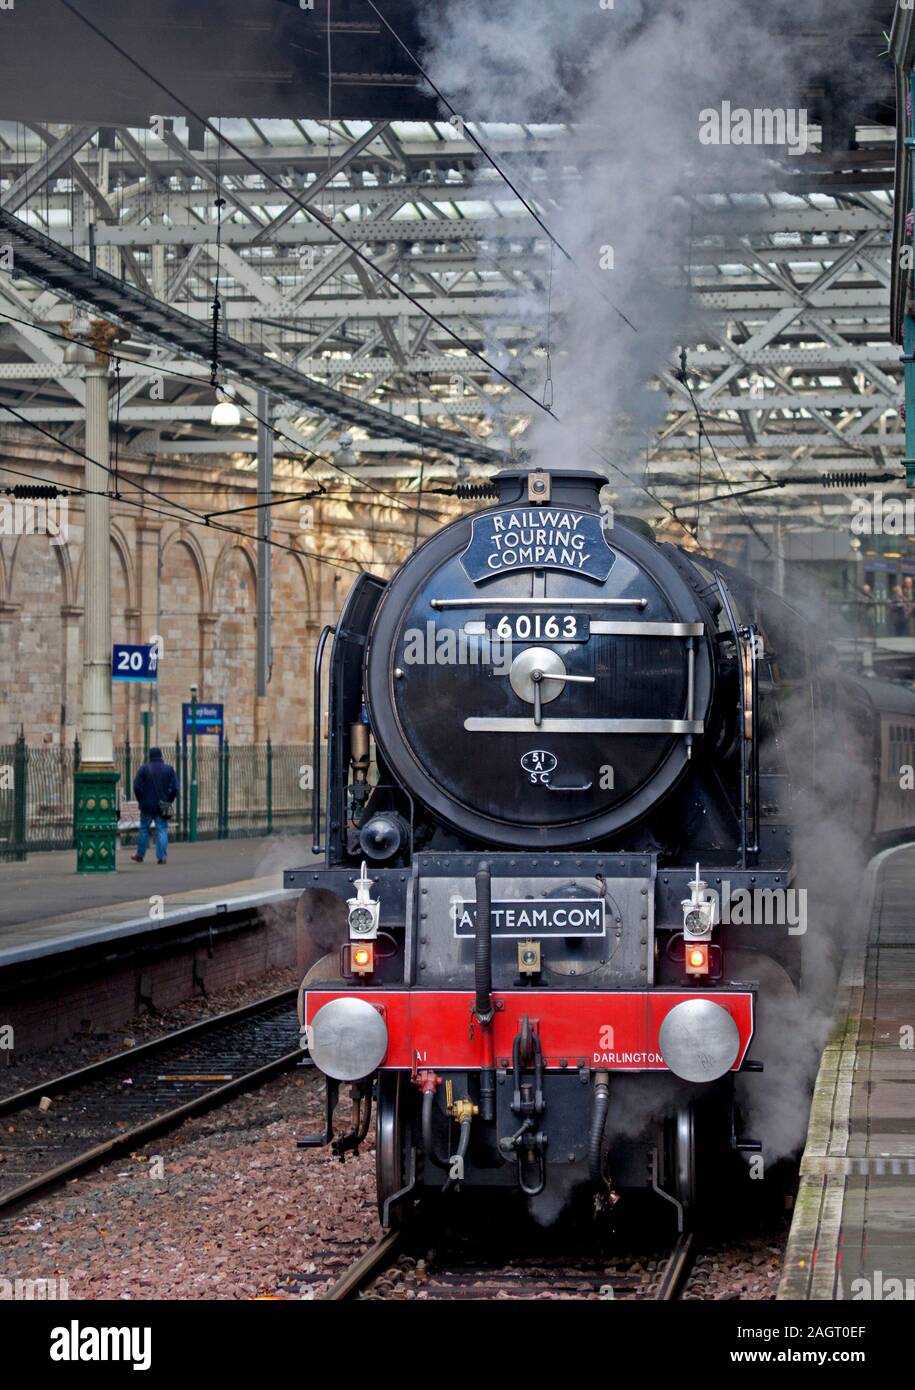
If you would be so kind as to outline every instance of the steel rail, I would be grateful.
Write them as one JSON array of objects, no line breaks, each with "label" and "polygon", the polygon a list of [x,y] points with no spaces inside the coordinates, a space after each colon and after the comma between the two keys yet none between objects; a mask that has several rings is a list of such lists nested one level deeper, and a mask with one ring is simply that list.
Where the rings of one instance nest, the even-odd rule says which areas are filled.
[{"label": "steel rail", "polygon": [[400,1229],[394,1229],[382,1235],[376,1243],[350,1266],[320,1298],[326,1301],[341,1301],[353,1297],[368,1279],[382,1270],[391,1260],[401,1244],[403,1233]]},{"label": "steel rail", "polygon": [[[96,1165],[105,1159],[135,1148],[138,1143],[170,1130],[188,1118],[219,1106],[247,1090],[255,1088],[279,1073],[297,1064],[305,1054],[299,1046],[292,1050],[165,1110],[38,1173],[0,1195],[0,1210],[6,1210],[51,1187],[69,1175]],[[5,1099],[1,1105],[7,1113],[27,1108],[43,1096],[68,1093],[96,1080],[108,1072],[135,1062],[138,1056],[147,1056],[176,1047],[183,1048],[189,1040],[247,1020],[258,1013],[265,1013],[287,1000],[291,1005],[298,991],[290,989],[195,1024],[58,1077]]]},{"label": "steel rail", "polygon": [[694,1231],[687,1231],[680,1234],[655,1289],[654,1297],[655,1301],[674,1301],[679,1298],[693,1264],[696,1254]]},{"label": "steel rail", "polygon": [[230,1011],[209,1017],[131,1048],[126,1049],[8,1096],[0,1098],[0,1114],[9,1113],[39,1102],[42,1097],[61,1093],[91,1081],[123,1065],[133,1063],[136,1058],[153,1054],[172,1045],[190,1040],[219,1026],[241,1020],[285,1001],[293,1002],[298,996],[298,988],[290,988]]}]

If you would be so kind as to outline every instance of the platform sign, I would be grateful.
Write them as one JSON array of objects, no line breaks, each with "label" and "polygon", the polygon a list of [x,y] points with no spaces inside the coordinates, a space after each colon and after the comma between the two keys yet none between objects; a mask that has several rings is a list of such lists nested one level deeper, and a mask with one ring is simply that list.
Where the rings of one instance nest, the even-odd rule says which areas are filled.
[{"label": "platform sign", "polygon": [[[224,724],[224,705],[220,703],[213,703],[209,704],[198,702],[196,706],[196,735],[217,735],[221,738],[223,734]],[[182,718],[184,737],[189,736],[193,732],[192,715],[192,704],[185,701],[182,705]]]},{"label": "platform sign", "polygon": [[158,647],[154,645],[113,644],[111,674],[112,681],[156,682],[158,674]]}]

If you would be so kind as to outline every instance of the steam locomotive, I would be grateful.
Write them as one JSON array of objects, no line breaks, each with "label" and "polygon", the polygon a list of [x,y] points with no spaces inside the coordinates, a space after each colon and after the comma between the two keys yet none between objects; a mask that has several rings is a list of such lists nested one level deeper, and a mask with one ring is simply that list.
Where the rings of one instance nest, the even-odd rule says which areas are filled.
[{"label": "steam locomotive", "polygon": [[[494,478],[497,501],[440,529],[387,582],[364,573],[352,588],[336,626],[322,633],[315,662],[315,846],[325,864],[286,870],[285,886],[297,889],[303,982],[299,1015],[310,1057],[326,1078],[325,1127],[302,1143],[332,1143],[341,1158],[366,1138],[375,1101],[378,1209],[385,1227],[401,1222],[419,1195],[481,1188],[564,1209],[583,1193],[612,1203],[629,1191],[653,1192],[683,1227],[695,1210],[722,1154],[759,1147],[742,1132],[734,1082],[765,1065],[750,1055],[760,1012],[800,988],[802,931],[789,903],[796,888],[789,820],[794,785],[815,782],[819,740],[834,737],[839,717],[866,746],[869,803],[855,808],[884,836],[901,829],[912,813],[895,792],[894,762],[915,733],[915,695],[878,681],[852,680],[829,667],[818,632],[781,599],[724,565],[655,541],[647,527],[623,523],[601,504],[602,476],[585,472],[506,471]],[[330,640],[326,815],[322,825],[320,764],[325,657]],[[334,1139],[333,1121],[342,1083],[351,1086],[352,1127]],[[736,900],[750,901],[750,914],[730,911]]]}]

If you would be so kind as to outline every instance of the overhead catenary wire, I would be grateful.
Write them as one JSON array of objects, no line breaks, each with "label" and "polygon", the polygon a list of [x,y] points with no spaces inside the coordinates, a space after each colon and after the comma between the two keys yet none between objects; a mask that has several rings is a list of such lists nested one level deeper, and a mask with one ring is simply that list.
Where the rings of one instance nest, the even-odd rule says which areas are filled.
[{"label": "overhead catenary wire", "polygon": [[360,260],[399,295],[405,298],[444,332],[501,379],[518,391],[539,409],[544,409],[538,400],[519,383],[510,377],[457,333],[393,277],[375,263],[372,258],[343,234],[332,220],[320,210],[308,204],[228,136],[222,134],[210,120],[200,115],[193,107],[119,44],[68,0],[58,1],[153,84],[179,105],[183,111],[222,141],[240,158],[304,212],[318,222],[354,256]]},{"label": "overhead catenary wire", "polygon": [[[250,156],[209,122],[200,117],[131,56],[110,40],[66,0],[60,0],[63,4],[116,48],[118,52],[175,100],[195,119],[200,120],[219,140],[223,140],[248,163],[306,212],[319,220],[355,254],[368,264],[399,293],[403,294],[423,313],[485,366],[494,372],[509,385],[513,386],[539,409],[561,425],[559,418],[532,395],[449,328],[417,299],[384,272],[379,270],[367,256],[347,241],[319,210],[311,209],[281,184]],[[672,509],[643,484],[634,479],[619,465],[604,456],[595,446],[586,445],[607,467],[617,472],[682,526]],[[354,481],[365,482],[325,456],[315,454],[308,446],[296,441],[302,449]],[[162,373],[183,377],[200,385],[200,379],[189,373],[180,373],[172,369],[158,368]],[[371,490],[393,501],[398,506],[405,505],[391,494],[368,483],[363,483]],[[52,337],[58,337],[66,341],[65,335],[57,334],[38,325],[29,324]],[[289,437],[268,423],[267,427],[275,434],[289,442]],[[245,411],[256,420],[260,419],[250,406],[245,405]],[[125,356],[124,360],[143,366],[151,365]],[[27,322],[5,314],[10,321]],[[114,358],[119,355],[109,351],[107,355]]]},{"label": "overhead catenary wire", "polygon": [[[184,525],[201,525],[251,541],[256,540],[257,536],[220,523],[211,523],[190,520],[186,517],[121,495],[118,500],[124,505],[136,507],[152,514],[164,517]],[[287,545],[271,539],[269,544],[279,549],[303,558],[310,558],[337,568],[348,569],[357,574],[362,573],[362,568],[355,568],[352,562],[354,557],[329,556]],[[99,489],[89,489],[82,486],[60,490],[70,495],[111,497],[107,492]],[[5,464],[0,464],[0,471],[46,483],[51,482],[36,474],[14,469]]]},{"label": "overhead catenary wire", "polygon": [[[447,97],[435,83],[420,61],[396,31],[372,0],[365,1],[388,30],[401,49],[405,52],[438,99],[455,118],[461,122],[461,131],[489,162],[539,226],[551,243],[576,269],[581,269],[571,254],[551,230],[530,200],[526,198],[485,145],[474,133]],[[638,328],[619,307],[603,296],[607,304],[632,331],[639,332]]]},{"label": "overhead catenary wire", "polygon": [[[209,120],[201,115],[187,102],[68,0],[59,0],[62,5],[138,71],[167,95],[184,111],[229,148],[264,179],[275,187],[291,202],[323,226],[356,257],[366,265],[398,294],[403,297],[489,370],[527,399],[534,407],[561,423],[555,413],[452,329],[419,299],[373,261],[360,247],[352,243],[322,211],[307,204],[232,139],[225,135]],[[643,484],[634,479],[617,464],[608,459],[592,444],[585,446],[610,468],[620,473],[633,486],[642,491],[680,525],[684,526],[673,509]],[[637,333],[638,328],[612,303],[611,308]],[[346,476],[354,477],[332,462],[331,467],[337,468]],[[561,244],[555,244],[568,256]],[[384,18],[373,4],[380,18]],[[552,242],[557,240],[549,233]]]},{"label": "overhead catenary wire", "polygon": [[[32,472],[14,468],[5,463],[0,463],[0,472],[32,480],[54,492],[58,498],[73,496],[110,496],[102,489],[90,489],[81,485],[63,487]],[[306,551],[271,541],[278,548],[301,557],[313,558],[357,574],[364,572],[363,568],[355,569],[351,563],[355,557],[340,557],[323,555],[317,552]],[[150,512],[187,525],[186,518],[157,508],[151,508],[122,495],[117,499],[124,505],[141,507]],[[255,540],[255,535],[222,526],[210,528],[238,535],[244,539]],[[394,559],[378,563],[386,565],[393,565],[399,562]],[[12,489],[4,489],[7,494]]]},{"label": "overhead catenary wire", "polygon": [[[412,512],[416,509],[410,504],[353,473],[328,456],[319,453],[300,441],[294,440],[279,427],[263,420],[246,401],[239,407],[254,420],[263,424],[279,440],[310,455],[314,461],[324,464],[373,493],[390,501],[400,508]],[[610,469],[616,471],[632,486],[647,496],[691,536],[692,532],[679,518],[674,507],[666,503],[645,484],[636,479],[619,464],[605,456],[595,445],[587,444],[587,448]],[[93,349],[111,360],[149,368],[151,374],[167,375],[199,385],[207,385],[200,376],[156,363],[152,363],[109,349],[99,347]],[[0,309],[0,317],[33,329],[50,338],[72,345],[72,338],[31,320],[24,319]],[[435,521],[441,521],[441,516],[422,508],[422,514]],[[48,431],[40,431],[56,443],[62,442]],[[35,423],[24,418],[23,423],[31,426]]]},{"label": "overhead catenary wire", "polygon": [[[183,514],[163,510],[121,495],[118,499],[124,504],[134,506],[188,525],[197,525],[239,536],[248,541],[258,539],[254,535],[219,522],[210,522],[202,515],[178,503],[173,504],[180,507]],[[60,440],[35,422],[29,421],[11,406],[0,403],[0,409],[6,410],[22,423],[51,439],[54,443],[86,461],[94,463],[110,475],[112,470],[75,447]],[[271,539],[267,543],[290,553],[315,559],[322,563],[353,568],[344,557],[326,556],[318,552],[302,550]],[[5,471],[48,484],[51,480],[9,468],[4,463],[0,465]],[[131,479],[130,485],[158,500],[167,500]],[[111,495],[106,493],[95,493],[92,489],[79,488],[79,492],[89,495]]]},{"label": "overhead catenary wire", "polygon": [[700,432],[700,440],[703,433],[709,445],[716,464],[746,526],[774,558],[785,560],[789,558],[780,552],[776,551],[745,511],[739,500],[739,495],[735,490],[722,464],[712,439],[706,427],[693,392],[684,370],[682,380],[692,402]]},{"label": "overhead catenary wire", "polygon": [[[403,297],[489,370],[517,391],[537,409],[559,423],[560,419],[530,392],[459,335],[392,276],[382,269],[358,246],[348,240],[334,223],[319,210],[306,203],[240,146],[219,131],[213,123],[199,113],[68,0],[58,0],[61,4],[156,86],[178,104],[186,113],[228,146],[233,152],[300,209],[317,221],[399,295]],[[589,449],[608,466],[618,472],[681,525],[670,507],[616,464],[605,458],[595,446],[587,445]],[[611,305],[621,318],[626,318],[615,306]],[[630,328],[637,332],[637,328],[627,319]]]},{"label": "overhead catenary wire", "polygon": [[[240,408],[256,422],[265,426],[273,435],[291,448],[308,454],[316,462],[322,463],[356,482],[370,491],[389,500],[397,506],[412,512],[414,508],[395,495],[377,487],[346,469],[329,456],[319,453],[303,442],[288,435],[281,427],[261,418],[255,409],[246,402],[242,402]],[[149,362],[101,347],[92,347],[96,351],[110,360],[149,368],[151,375],[165,375],[188,381],[200,386],[208,385],[200,376],[167,367],[162,364]],[[0,309],[0,317],[40,332],[46,336],[72,345],[73,339],[66,335],[29,320],[18,317]],[[423,514],[433,520],[440,520],[439,516],[424,509]],[[25,420],[27,424],[35,423]]]}]

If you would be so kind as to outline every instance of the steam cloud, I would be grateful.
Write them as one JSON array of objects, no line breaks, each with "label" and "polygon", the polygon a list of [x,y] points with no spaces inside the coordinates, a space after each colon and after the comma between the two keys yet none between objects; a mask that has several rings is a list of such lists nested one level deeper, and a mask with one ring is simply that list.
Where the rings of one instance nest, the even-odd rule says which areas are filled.
[{"label": "steam cloud", "polygon": [[[600,8],[600,0],[564,0],[560,7],[537,0],[462,0],[461,5],[427,6],[420,19],[425,36],[424,66],[467,123],[480,120],[543,123],[565,120],[574,127],[574,156],[562,139],[532,185],[525,182],[526,168],[508,166],[510,174],[572,257],[574,267],[554,248],[537,293],[507,299],[506,318],[538,327],[541,347],[550,341],[556,423],[536,410],[523,440],[536,466],[601,468],[594,447],[630,471],[640,471],[667,405],[666,393],[648,384],[661,368],[676,368],[676,348],[696,336],[690,290],[690,239],[701,229],[702,211],[691,197],[697,192],[738,193],[774,187],[773,162],[786,163],[784,147],[702,145],[699,140],[699,113],[729,100],[735,109],[803,107],[806,51],[785,33],[793,8],[782,0],[762,6],[737,6],[730,0],[702,0],[660,5],[640,0],[616,0],[613,9]],[[856,13],[853,2],[827,3],[804,6],[805,27],[813,29],[820,9],[834,34]],[[520,372],[496,337],[486,346],[517,380]],[[481,170],[481,183],[508,205],[514,196]],[[625,506],[646,501],[613,474]],[[540,357],[540,377],[524,381],[536,396],[542,390],[546,359]],[[551,275],[552,315],[546,317]]]}]

